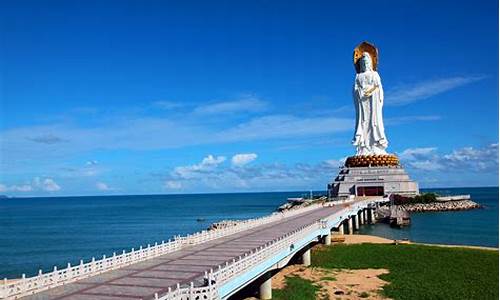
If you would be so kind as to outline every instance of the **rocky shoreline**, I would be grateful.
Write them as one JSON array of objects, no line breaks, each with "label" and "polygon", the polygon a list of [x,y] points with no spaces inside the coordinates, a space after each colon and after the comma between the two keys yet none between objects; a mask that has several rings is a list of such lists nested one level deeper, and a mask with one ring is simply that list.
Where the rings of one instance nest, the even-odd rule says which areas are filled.
[{"label": "rocky shoreline", "polygon": [[223,229],[235,226],[242,221],[240,220],[221,220],[221,221],[213,223],[206,229],[209,230],[214,230]]},{"label": "rocky shoreline", "polygon": [[399,205],[408,212],[426,212],[449,211],[457,211],[474,209],[481,208],[481,205],[473,201],[469,200],[462,200],[458,201],[435,202],[429,203],[421,203],[409,204]]}]

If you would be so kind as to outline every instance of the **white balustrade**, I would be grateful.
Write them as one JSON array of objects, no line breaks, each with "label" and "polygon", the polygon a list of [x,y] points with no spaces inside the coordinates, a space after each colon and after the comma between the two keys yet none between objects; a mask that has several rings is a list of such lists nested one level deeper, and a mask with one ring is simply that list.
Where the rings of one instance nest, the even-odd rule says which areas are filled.
[{"label": "white balustrade", "polygon": [[[189,286],[182,287],[178,283],[176,289],[172,291],[171,290],[161,297],[157,297],[154,299],[163,300],[177,300],[200,299],[218,299],[218,288],[233,278],[246,272],[251,268],[268,259],[273,257],[277,253],[286,249],[290,249],[290,245],[300,242],[305,237],[319,229],[326,229],[329,220],[337,220],[339,221],[348,216],[353,212],[366,207],[374,201],[368,200],[357,202],[353,205],[349,205],[343,210],[332,215],[327,218],[285,234],[285,235],[276,239],[270,243],[260,247],[251,253],[232,261],[232,263],[226,262],[224,266],[219,265],[218,270],[209,274],[208,279],[209,286],[197,288],[195,295],[192,281]],[[334,204],[349,204],[353,202],[351,199],[346,201],[338,201]]]},{"label": "white balustrade", "polygon": [[[105,272],[176,251],[190,245],[195,245],[240,232],[259,226],[274,222],[326,206],[353,203],[353,199],[310,205],[302,208],[292,209],[285,212],[278,212],[260,218],[244,220],[230,227],[212,230],[207,230],[184,236],[177,236],[172,240],[143,248],[142,246],[137,250],[133,249],[129,252],[124,252],[119,255],[114,254],[110,257],[103,256],[99,261],[94,259],[84,264],[82,260],[78,266],[69,266],[59,271],[56,266],[52,272],[43,274],[40,270],[38,275],[27,278],[23,275],[21,279],[10,282],[6,281],[0,287],[0,299],[15,298],[25,295],[31,294],[88,277],[94,276]],[[298,241],[302,237],[325,223],[315,223],[288,234],[257,250],[251,254],[240,258],[236,261],[220,268],[216,271],[209,274],[209,285],[205,287],[179,287],[158,299],[164,300],[177,299],[181,300],[194,298],[199,299],[217,299],[217,287],[221,284],[259,262],[270,257],[274,253],[287,247],[294,241]],[[362,206],[360,201],[356,206]],[[212,284],[213,280],[217,284]]]}]

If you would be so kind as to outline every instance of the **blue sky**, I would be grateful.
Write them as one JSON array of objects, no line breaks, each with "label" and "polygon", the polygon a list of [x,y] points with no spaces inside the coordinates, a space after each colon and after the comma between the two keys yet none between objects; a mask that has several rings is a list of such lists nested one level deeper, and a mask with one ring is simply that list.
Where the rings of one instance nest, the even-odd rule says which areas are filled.
[{"label": "blue sky", "polygon": [[390,153],[398,153],[412,177],[420,182],[421,187],[490,186],[498,183],[498,1],[376,1],[351,3],[331,1],[11,1],[1,3],[0,160],[0,193],[20,196],[176,193],[297,190],[322,189],[336,174],[341,160],[355,152],[350,143],[354,125],[354,111],[351,92],[354,75],[351,50],[361,41],[369,40],[378,46],[380,54],[379,71],[386,94],[384,113]]}]

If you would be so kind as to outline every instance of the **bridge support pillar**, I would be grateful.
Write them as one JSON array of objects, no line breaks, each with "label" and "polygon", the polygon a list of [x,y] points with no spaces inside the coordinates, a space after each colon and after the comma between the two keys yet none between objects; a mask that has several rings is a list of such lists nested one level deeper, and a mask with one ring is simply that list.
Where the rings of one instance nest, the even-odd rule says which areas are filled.
[{"label": "bridge support pillar", "polygon": [[341,222],[338,228],[339,235],[344,235],[344,222]]},{"label": "bridge support pillar", "polygon": [[368,216],[368,212],[369,208],[367,208],[363,210],[363,213],[364,223],[367,224],[369,223]]},{"label": "bridge support pillar", "polygon": [[370,210],[369,208],[370,220],[371,224],[374,224],[376,220],[375,219],[375,210],[376,209],[372,208]]},{"label": "bridge support pillar", "polygon": [[305,266],[310,266],[311,262],[311,250],[309,249],[303,253],[302,256],[302,264]]},{"label": "bridge support pillar", "polygon": [[364,210],[363,210],[358,213],[358,214],[360,218],[360,225],[363,225],[365,223],[364,214]]},{"label": "bridge support pillar", "polygon": [[331,232],[329,232],[325,237],[324,235],[324,239],[323,241],[325,245],[331,245]]},{"label": "bridge support pillar", "polygon": [[359,218],[359,214],[356,214],[355,218],[354,219],[354,230],[357,231],[359,230],[360,225]]},{"label": "bridge support pillar", "polygon": [[266,275],[266,280],[260,285],[259,290],[259,298],[262,300],[267,300],[272,299],[272,278],[270,272],[269,272],[264,275],[265,277]]},{"label": "bridge support pillar", "polygon": [[348,218],[348,234],[351,234],[349,235],[353,234],[353,219],[354,217],[352,216]]}]

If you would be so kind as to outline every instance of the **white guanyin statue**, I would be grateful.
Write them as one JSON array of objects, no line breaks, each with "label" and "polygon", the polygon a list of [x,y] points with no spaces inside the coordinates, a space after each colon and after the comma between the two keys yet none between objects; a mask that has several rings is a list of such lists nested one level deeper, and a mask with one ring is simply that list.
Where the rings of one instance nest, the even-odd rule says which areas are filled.
[{"label": "white guanyin statue", "polygon": [[366,52],[362,52],[362,56],[358,58],[357,64],[357,72],[354,85],[353,94],[354,104],[356,111],[356,124],[354,137],[352,143],[356,147],[357,151],[356,155],[370,155],[387,154],[386,149],[388,145],[388,141],[385,134],[383,120],[382,111],[384,100],[384,95],[380,77],[374,66],[372,55]]}]

